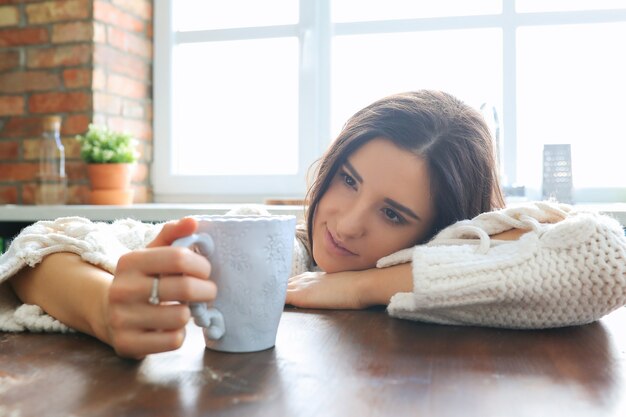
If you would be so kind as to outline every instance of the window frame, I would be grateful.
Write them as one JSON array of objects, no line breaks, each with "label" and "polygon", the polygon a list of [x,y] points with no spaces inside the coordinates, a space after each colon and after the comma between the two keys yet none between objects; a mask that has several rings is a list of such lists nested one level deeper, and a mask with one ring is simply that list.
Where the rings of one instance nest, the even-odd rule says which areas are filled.
[{"label": "window frame", "polygon": [[[172,29],[172,0],[155,0],[154,58],[154,158],[151,173],[155,202],[262,202],[269,198],[302,198],[306,190],[308,169],[323,153],[331,141],[330,115],[331,101],[330,59],[332,37],[359,34],[411,32],[479,28],[498,28],[502,30],[503,84],[502,88],[501,131],[505,138],[502,151],[503,173],[510,184],[517,184],[517,100],[516,87],[517,77],[516,36],[518,28],[526,26],[626,22],[626,9],[544,12],[516,12],[514,0],[503,0],[501,14],[419,18],[358,22],[331,22],[330,0],[300,0],[300,21],[292,25],[198,31],[175,34]],[[171,61],[174,44],[179,41],[192,42],[217,40],[264,38],[279,36],[297,36],[300,42],[299,107],[299,173],[288,176],[224,176],[176,178],[170,174],[169,149],[172,145],[171,106],[172,70]],[[574,188],[575,202],[610,202],[621,201],[626,192],[625,188]],[[526,186],[526,197],[532,200],[541,199],[541,190]]]}]

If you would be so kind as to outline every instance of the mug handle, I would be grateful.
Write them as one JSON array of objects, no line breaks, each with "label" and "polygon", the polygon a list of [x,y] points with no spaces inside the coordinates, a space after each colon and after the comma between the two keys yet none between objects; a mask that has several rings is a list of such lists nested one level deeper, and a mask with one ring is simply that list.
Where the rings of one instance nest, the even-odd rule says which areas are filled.
[{"label": "mug handle", "polygon": [[[209,308],[205,303],[190,303],[189,306],[196,325],[205,328],[205,335],[212,340],[217,340],[224,336],[226,330],[223,315],[217,308],[213,307]],[[194,234],[175,240],[171,245],[178,247],[197,247],[202,255],[208,258],[214,250],[215,246],[212,237],[204,232],[198,234]]]}]

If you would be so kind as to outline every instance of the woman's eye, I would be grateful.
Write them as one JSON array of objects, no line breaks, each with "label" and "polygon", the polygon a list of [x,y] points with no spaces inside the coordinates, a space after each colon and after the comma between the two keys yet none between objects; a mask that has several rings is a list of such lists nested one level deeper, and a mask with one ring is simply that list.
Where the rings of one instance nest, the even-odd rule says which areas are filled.
[{"label": "woman's eye", "polygon": [[390,221],[394,223],[400,224],[404,223],[404,219],[393,210],[389,208],[385,208],[382,210],[386,218]]},{"label": "woman's eye", "polygon": [[346,185],[351,187],[353,188],[357,185],[356,181],[353,177],[346,173],[341,173],[342,180]]}]

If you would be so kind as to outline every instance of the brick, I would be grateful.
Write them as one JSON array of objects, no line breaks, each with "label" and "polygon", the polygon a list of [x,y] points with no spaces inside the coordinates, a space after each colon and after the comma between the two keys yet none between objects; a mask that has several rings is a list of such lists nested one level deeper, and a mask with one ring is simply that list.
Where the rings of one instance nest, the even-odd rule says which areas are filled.
[{"label": "brick", "polygon": [[57,74],[44,71],[22,71],[18,72],[15,72],[0,74],[0,93],[19,93],[35,91],[44,91],[57,89],[61,84],[59,75]]},{"label": "brick", "polygon": [[66,161],[66,174],[69,181],[76,181],[87,180],[87,173],[86,164],[81,160],[77,160],[73,161]]},{"label": "brick", "polygon": [[17,186],[12,185],[10,186],[0,186],[0,204],[17,204]]},{"label": "brick", "polygon": [[50,68],[64,66],[75,66],[91,63],[92,46],[87,44],[79,44],[81,45],[61,46],[47,48],[27,49],[27,68]]},{"label": "brick", "polygon": [[107,42],[106,27],[106,25],[101,23],[95,22],[93,22],[93,29],[94,31],[93,36],[93,40],[94,42],[103,44]]},{"label": "brick", "polygon": [[4,140],[0,142],[0,160],[16,160],[19,156],[19,143],[16,141],[8,141]]},{"label": "brick", "polygon": [[132,100],[122,100],[121,109],[121,115],[125,117],[132,118],[145,118],[146,113],[145,108],[146,107],[143,103]]},{"label": "brick", "polygon": [[94,112],[93,115],[93,119],[92,123],[96,125],[108,125],[108,118],[105,114]]},{"label": "brick", "polygon": [[61,134],[65,136],[66,135],[73,135],[82,134],[86,132],[91,121],[91,116],[84,114],[76,114],[67,116],[63,121],[61,127]]},{"label": "brick", "polygon": [[140,156],[139,155],[139,160],[145,162],[151,162],[153,158],[152,157],[152,142],[151,142],[141,139],[137,141],[137,150]]},{"label": "brick", "polygon": [[60,0],[58,1],[49,1],[41,3],[26,5],[26,11],[27,19],[30,24],[38,24],[62,21],[71,20],[78,20],[88,18],[90,14],[89,9],[89,0]]},{"label": "brick", "polygon": [[145,23],[140,19],[135,17],[130,14],[123,11],[111,4],[101,0],[95,0],[93,3],[93,8],[94,20],[106,23],[134,32],[143,32],[145,28]]},{"label": "brick", "polygon": [[65,43],[69,42],[92,41],[94,34],[93,24],[88,21],[78,21],[80,22],[63,23],[55,24],[52,29],[52,38],[51,36],[52,43]]},{"label": "brick", "polygon": [[[70,137],[65,137],[61,140],[64,145],[66,159],[70,160],[74,159],[75,160],[80,160],[80,143],[76,140],[75,136]],[[84,131],[79,133],[85,133],[86,129]]]},{"label": "brick", "polygon": [[18,5],[28,3],[41,2],[41,0],[0,0],[0,5],[4,5],[9,4]]},{"label": "brick", "polygon": [[84,184],[70,184],[68,188],[68,195],[67,204],[89,204],[89,193],[90,189],[88,185]]},{"label": "brick", "polygon": [[18,7],[14,6],[0,6],[0,26],[15,26],[19,24],[19,12]]},{"label": "brick", "polygon": [[113,72],[124,75],[140,80],[151,80],[151,69],[149,64],[143,59],[117,50],[109,46],[96,44],[94,54],[94,64]]},{"label": "brick", "polygon": [[31,138],[22,140],[22,161],[37,161],[39,156],[40,140],[39,138]]},{"label": "brick", "polygon": [[33,180],[36,178],[38,170],[38,163],[22,162],[20,163],[4,163],[0,164],[0,181],[24,181]]},{"label": "brick", "polygon": [[108,94],[104,93],[94,92],[93,97],[93,108],[94,112],[99,112],[118,116],[122,114],[122,99],[116,95]]},{"label": "brick", "polygon": [[149,169],[148,165],[145,163],[139,162],[135,164],[135,168],[132,177],[132,182],[134,182],[139,183],[144,182],[148,179]]},{"label": "brick", "polygon": [[152,20],[153,10],[152,6],[152,2],[147,0],[136,0],[132,1],[124,0],[113,0],[112,3],[119,8],[132,14],[144,20]]},{"label": "brick", "polygon": [[153,135],[151,123],[143,120],[130,119],[114,117],[110,117],[107,124],[111,129],[124,132],[125,131],[131,133],[136,138],[142,140],[152,140]]},{"label": "brick", "polygon": [[63,79],[64,83],[67,88],[83,88],[91,86],[91,80],[92,72],[90,69],[82,68],[74,68],[70,69],[63,70]]},{"label": "brick", "polygon": [[26,116],[28,117],[12,117],[5,123],[0,133],[0,137],[7,139],[10,138],[19,138],[39,136],[42,132],[43,117]]},{"label": "brick", "polygon": [[36,182],[31,182],[29,183],[23,183],[21,187],[20,203],[28,205],[35,205]]},{"label": "brick", "polygon": [[50,93],[41,93],[31,95],[28,102],[28,108],[31,113],[50,113],[75,112],[89,110],[91,102],[91,97],[89,94],[82,92],[52,92]]},{"label": "brick", "polygon": [[110,74],[107,78],[107,88],[109,92],[125,97],[138,99],[147,98],[149,94],[148,86],[142,82],[123,76],[115,74]]},{"label": "brick", "polygon": [[133,203],[138,204],[144,203],[148,203],[152,201],[152,193],[150,188],[144,185],[133,185],[134,193]]},{"label": "brick", "polygon": [[147,59],[152,59],[152,42],[144,37],[138,36],[119,29],[115,27],[109,26],[107,29],[107,40],[110,45],[125,52],[129,52]]},{"label": "brick", "polygon": [[25,27],[27,28],[4,29],[0,30],[0,47],[21,46],[47,43],[49,39],[47,29],[42,27]]},{"label": "brick", "polygon": [[0,52],[0,71],[4,70],[13,69],[19,66],[20,62],[20,56],[18,51],[13,50],[13,51]]},{"label": "brick", "polygon": [[92,75],[92,90],[96,91],[100,90],[101,91],[106,89],[106,74],[104,70],[102,69],[94,69]]},{"label": "brick", "polygon": [[24,106],[25,102],[23,96],[0,96],[0,116],[20,115],[24,113]]},{"label": "brick", "polygon": [[[40,138],[30,138],[22,140],[22,161],[29,161],[34,162],[39,160]],[[64,146],[65,154],[66,159],[80,159],[80,145],[74,136],[68,137],[66,136],[61,139]],[[62,127],[66,124],[64,121]]]}]

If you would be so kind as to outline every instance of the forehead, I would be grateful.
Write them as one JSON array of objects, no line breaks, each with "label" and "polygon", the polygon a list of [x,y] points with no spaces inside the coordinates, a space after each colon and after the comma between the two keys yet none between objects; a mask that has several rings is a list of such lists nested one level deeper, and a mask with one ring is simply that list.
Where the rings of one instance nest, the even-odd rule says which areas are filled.
[{"label": "forehead", "polygon": [[364,175],[365,173],[376,174],[370,181],[375,181],[377,177],[381,179],[389,178],[392,179],[401,179],[408,184],[419,182],[422,183],[429,176],[425,160],[420,156],[399,147],[389,140],[384,138],[376,138],[367,142],[352,153],[347,159],[348,163],[354,167],[360,174]]}]

